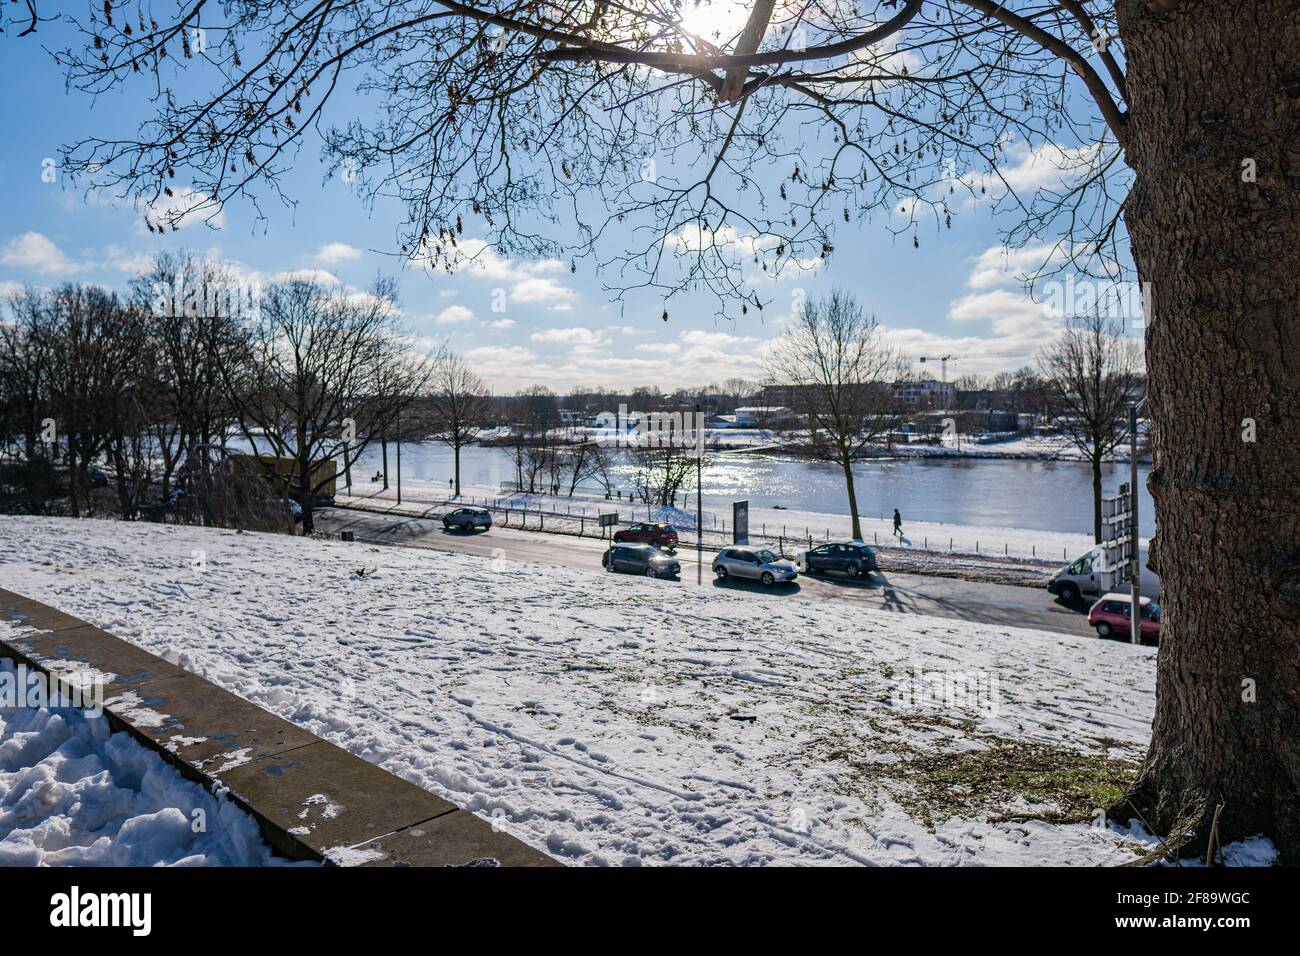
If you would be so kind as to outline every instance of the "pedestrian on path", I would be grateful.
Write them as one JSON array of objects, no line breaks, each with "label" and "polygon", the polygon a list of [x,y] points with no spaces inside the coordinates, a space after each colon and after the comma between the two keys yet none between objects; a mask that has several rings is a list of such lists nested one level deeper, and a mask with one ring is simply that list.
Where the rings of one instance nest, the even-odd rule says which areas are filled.
[{"label": "pedestrian on path", "polygon": [[898,509],[896,507],[893,514],[893,534],[897,535],[901,540],[903,537],[901,530],[901,515]]}]

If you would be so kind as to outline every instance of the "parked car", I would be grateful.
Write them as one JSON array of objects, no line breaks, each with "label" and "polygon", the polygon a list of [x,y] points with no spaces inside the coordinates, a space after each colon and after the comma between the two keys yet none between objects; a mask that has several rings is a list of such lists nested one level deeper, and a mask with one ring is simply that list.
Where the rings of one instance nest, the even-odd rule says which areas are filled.
[{"label": "parked car", "polygon": [[489,530],[492,524],[491,514],[487,509],[479,507],[461,507],[449,512],[442,517],[444,529],[449,530],[474,531],[478,529]]},{"label": "parked car", "polygon": [[628,528],[615,532],[613,539],[615,543],[647,543],[659,548],[675,549],[678,544],[678,533],[674,526],[665,523],[649,522],[635,523]]},{"label": "parked car", "polygon": [[721,550],[712,563],[713,571],[719,581],[730,578],[760,580],[765,585],[794,581],[798,576],[798,568],[790,561],[779,557],[769,549],[741,547],[728,547]]},{"label": "parked car", "polygon": [[619,572],[638,573],[653,578],[669,577],[676,578],[680,573],[680,562],[649,544],[629,543],[627,544],[616,544],[607,549],[602,558],[602,566]]},{"label": "parked car", "polygon": [[[1124,593],[1113,592],[1106,594],[1091,607],[1088,616],[1088,624],[1095,627],[1099,636],[1108,637],[1113,635],[1126,636],[1131,633],[1131,595]],[[1159,605],[1147,597],[1141,597],[1140,640],[1158,643],[1161,624],[1161,613]]]},{"label": "parked car", "polygon": [[[1095,546],[1070,564],[1059,569],[1047,583],[1047,591],[1056,595],[1067,605],[1075,605],[1082,597],[1093,596],[1098,597],[1110,587],[1114,586],[1114,579],[1104,574],[1101,568],[1103,550],[1101,546]],[[1148,566],[1148,546],[1142,543],[1139,550],[1140,593],[1150,598],[1158,598],[1160,591],[1160,579]]]},{"label": "parked car", "polygon": [[841,572],[855,579],[878,569],[875,554],[869,546],[857,541],[826,543],[805,551],[800,555],[797,566],[800,571],[812,574],[824,573],[830,571]]}]

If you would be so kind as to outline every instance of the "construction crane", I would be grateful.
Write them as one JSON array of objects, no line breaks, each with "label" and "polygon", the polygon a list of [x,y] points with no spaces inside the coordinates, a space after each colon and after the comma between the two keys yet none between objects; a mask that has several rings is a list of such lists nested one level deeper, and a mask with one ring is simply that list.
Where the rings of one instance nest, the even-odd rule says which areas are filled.
[{"label": "construction crane", "polygon": [[955,360],[957,357],[951,354],[947,354],[937,357],[927,357],[923,356],[919,358],[919,362],[923,364],[928,361],[939,360],[941,363],[941,381],[946,384],[946,365],[949,360]]},{"label": "construction crane", "polygon": [[1002,358],[1009,357],[1028,357],[1029,353],[1003,352],[999,353],[981,353],[972,355],[958,356],[951,354],[947,354],[940,356],[922,356],[917,360],[923,364],[929,361],[941,361],[941,381],[946,384],[946,365],[948,361],[956,361],[963,358],[970,359]]}]

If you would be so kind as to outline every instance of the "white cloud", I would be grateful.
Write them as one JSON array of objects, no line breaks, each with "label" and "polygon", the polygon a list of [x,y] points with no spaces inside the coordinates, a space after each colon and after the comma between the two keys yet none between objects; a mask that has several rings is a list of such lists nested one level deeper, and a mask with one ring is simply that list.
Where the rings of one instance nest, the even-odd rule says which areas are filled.
[{"label": "white cloud", "polygon": [[461,305],[451,305],[444,309],[435,319],[436,323],[442,325],[458,324],[470,321],[474,318],[473,310]]},{"label": "white cloud", "polygon": [[0,264],[16,268],[30,269],[45,275],[66,275],[85,270],[87,265],[70,260],[58,247],[55,243],[42,233],[30,231],[18,236],[9,242],[0,253]]},{"label": "white cloud", "polygon": [[533,333],[530,337],[532,341],[540,343],[557,343],[575,346],[593,347],[607,345],[609,340],[602,332],[579,326],[574,327],[545,329]]},{"label": "white cloud", "polygon": [[690,223],[669,237],[669,241],[676,246],[679,252],[697,252],[718,247],[734,250],[738,254],[752,258],[757,252],[774,247],[778,244],[777,237],[769,235],[740,235],[734,227],[728,225],[716,230],[705,230],[697,223]]},{"label": "white cloud", "polygon": [[482,324],[488,328],[503,330],[513,328],[516,324],[514,320],[506,318],[496,320],[486,321]]},{"label": "white cloud", "polygon": [[530,276],[516,282],[511,289],[511,300],[520,303],[548,302],[557,303],[553,308],[557,311],[564,310],[569,300],[575,296],[574,291],[547,277],[537,276]]},{"label": "white cloud", "polygon": [[[956,181],[978,194],[982,188],[993,199],[1004,195],[1009,189],[1018,194],[1028,194],[1044,188],[1063,189],[1075,184],[1085,170],[1095,165],[1101,155],[1102,144],[1094,143],[1076,147],[1065,147],[1049,141],[1031,149],[1024,142],[1010,143],[1002,150],[996,171],[967,169]],[[975,201],[974,197],[967,197],[968,206]]]},{"label": "white cloud", "polygon": [[272,282],[285,282],[295,280],[310,282],[316,282],[328,285],[337,285],[342,284],[340,279],[329,271],[317,269],[298,269],[279,273],[272,276]]},{"label": "white cloud", "polygon": [[678,336],[682,342],[693,345],[702,345],[714,347],[737,346],[744,345],[758,341],[754,338],[745,336],[737,336],[730,333],[718,331],[712,332],[701,330],[688,330],[683,332]]},{"label": "white cloud", "polygon": [[110,244],[105,251],[109,265],[120,271],[128,273],[142,273],[153,267],[154,255],[144,252],[132,253]]},{"label": "white cloud", "polygon": [[[509,287],[511,300],[520,303],[551,303],[552,311],[566,311],[577,293],[549,275],[562,272],[567,268],[563,262],[551,258],[533,261],[517,260],[501,256],[482,239],[462,239],[451,256],[451,264],[454,272],[472,277],[487,279]],[[428,262],[429,255],[416,253],[412,260]]]},{"label": "white cloud", "polygon": [[[200,222],[219,229],[224,225],[224,212],[210,195],[190,187],[182,187],[174,190],[172,196],[161,195],[156,201],[145,204],[145,219],[156,228],[162,227],[167,231],[186,228]],[[148,232],[144,222],[138,222],[137,231]]]},{"label": "white cloud", "polygon": [[316,261],[329,266],[335,266],[343,262],[362,258],[363,251],[343,242],[331,242],[321,247],[314,257]]}]

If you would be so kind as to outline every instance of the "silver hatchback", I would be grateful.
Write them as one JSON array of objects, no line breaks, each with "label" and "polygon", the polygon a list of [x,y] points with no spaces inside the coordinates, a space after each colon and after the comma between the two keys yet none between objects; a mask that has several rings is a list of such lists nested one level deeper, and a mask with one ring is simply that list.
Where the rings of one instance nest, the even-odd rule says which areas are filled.
[{"label": "silver hatchback", "polygon": [[720,582],[729,578],[757,580],[766,585],[795,581],[798,576],[798,570],[792,562],[779,557],[767,548],[729,547],[721,550],[712,563],[712,570]]}]

